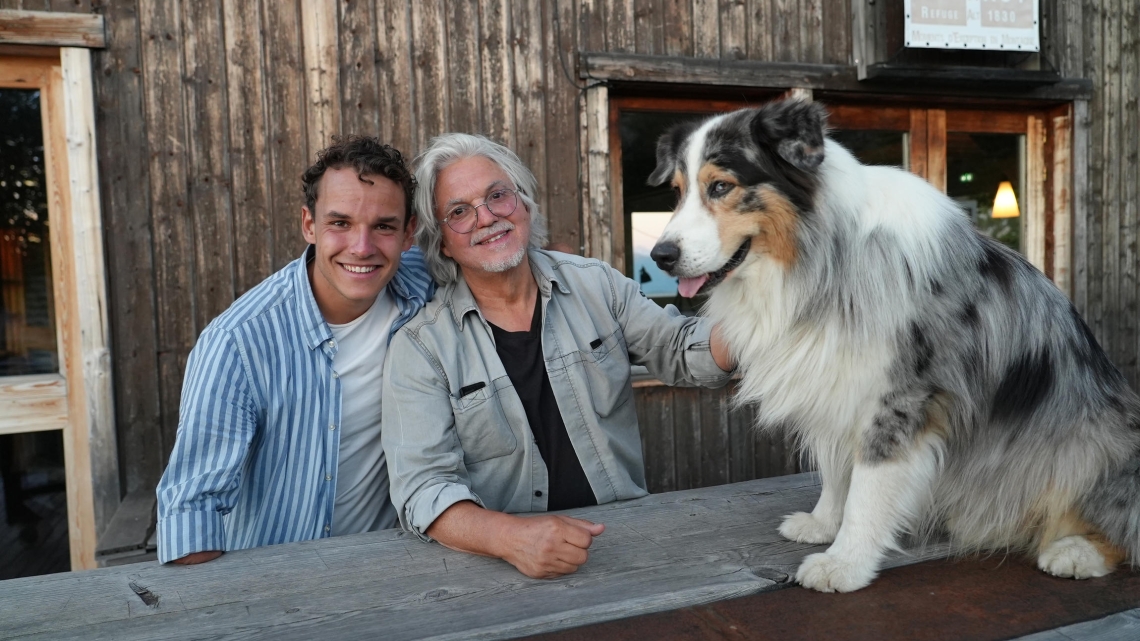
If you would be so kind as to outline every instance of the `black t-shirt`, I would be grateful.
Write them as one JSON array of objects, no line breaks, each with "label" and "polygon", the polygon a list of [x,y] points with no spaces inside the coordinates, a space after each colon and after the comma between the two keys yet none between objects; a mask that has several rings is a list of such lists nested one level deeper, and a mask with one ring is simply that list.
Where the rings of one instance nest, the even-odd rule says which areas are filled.
[{"label": "black t-shirt", "polygon": [[541,296],[537,296],[530,331],[509,332],[491,324],[497,352],[513,385],[521,400],[537,446],[547,466],[549,479],[548,510],[557,510],[596,505],[597,501],[570,440],[550,384],[544,362],[541,343]]}]

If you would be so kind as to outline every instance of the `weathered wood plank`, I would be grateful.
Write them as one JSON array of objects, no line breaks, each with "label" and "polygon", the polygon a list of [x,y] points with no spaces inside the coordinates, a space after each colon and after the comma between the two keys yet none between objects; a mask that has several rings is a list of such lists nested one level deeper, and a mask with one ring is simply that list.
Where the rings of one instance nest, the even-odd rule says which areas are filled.
[{"label": "weathered wood plank", "polygon": [[691,0],[662,0],[662,19],[664,26],[664,54],[671,56],[693,56],[693,5]]},{"label": "weathered wood plank", "polygon": [[1087,320],[1090,277],[1088,254],[1089,250],[1089,166],[1090,148],[1089,143],[1091,126],[1088,101],[1081,100],[1073,103],[1073,194],[1072,198],[1073,214],[1073,303]]},{"label": "weathered wood plank", "polygon": [[721,41],[718,0],[692,0],[693,40],[693,56],[700,58],[719,58],[721,50],[720,39]]},{"label": "weathered wood plank", "polygon": [[751,60],[762,61],[770,61],[774,60],[772,5],[770,0],[746,0],[748,41],[747,57]]},{"label": "weathered wood plank", "polygon": [[410,10],[408,0],[376,0],[378,79],[379,103],[379,136],[402,152],[409,161],[418,151],[415,132],[418,125],[416,116],[417,106],[414,100],[412,63],[410,43]]},{"label": "weathered wood plank", "polygon": [[65,379],[57,374],[0,378],[0,434],[10,434],[66,428],[68,424],[67,385]]},{"label": "weathered wood plank", "polygon": [[772,0],[773,60],[789,62],[798,60],[800,33],[799,24],[800,20],[799,5],[797,0]]},{"label": "weathered wood plank", "polygon": [[480,0],[480,40],[482,83],[480,90],[482,98],[483,120],[483,131],[494,140],[514,149],[515,122],[513,92],[514,87],[512,49],[509,44],[511,30],[509,9],[503,0]]},{"label": "weathered wood plank", "polygon": [[154,527],[156,496],[153,489],[142,489],[129,494],[123,499],[100,538],[96,552],[97,556],[103,556],[145,547]]},{"label": "weathered wood plank", "polygon": [[[158,354],[168,354],[191,347],[197,336],[194,282],[194,237],[193,220],[187,205],[187,185],[189,177],[186,154],[186,122],[182,89],[183,53],[181,39],[182,30],[176,5],[156,0],[140,1],[140,28],[142,44],[142,72],[147,81],[143,96],[149,158],[149,184],[151,196],[151,223],[154,230],[154,269]],[[160,361],[159,380],[164,392],[160,395],[162,441],[167,453],[173,445],[177,424],[177,410],[182,369],[163,367]]]},{"label": "weathered wood plank", "polygon": [[609,127],[608,88],[602,85],[588,87],[585,93],[585,108],[583,114],[585,120],[586,174],[587,199],[584,203],[583,242],[586,256],[609,261],[613,254],[613,241],[611,230],[612,212],[611,208],[609,146],[610,142]]},{"label": "weathered wood plank", "polygon": [[636,42],[634,8],[634,0],[603,0],[603,7],[605,14],[607,50],[617,52],[632,52],[636,50]]},{"label": "weathered wood plank", "polygon": [[1121,26],[1119,20],[1119,0],[1104,0],[1101,4],[1103,51],[1102,117],[1104,122],[1102,154],[1106,156],[1102,178],[1103,208],[1103,252],[1102,256],[1103,282],[1103,345],[1114,363],[1121,367],[1124,359],[1124,339],[1120,331],[1121,318],[1119,305],[1121,297],[1120,281],[1121,259],[1120,243],[1121,237],[1121,205],[1120,201],[1121,177],[1119,142],[1121,133],[1120,106],[1122,102],[1120,69],[1121,55],[1120,46]]},{"label": "weathered wood plank", "polygon": [[702,486],[702,456],[704,444],[702,440],[702,419],[698,391],[693,388],[674,388],[672,396],[672,400],[674,420],[676,489],[686,490]]},{"label": "weathered wood plank", "polygon": [[380,91],[387,91],[388,87],[380,87],[378,82],[377,45],[377,25],[376,4],[368,0],[350,0],[340,3],[338,56],[341,111],[341,130],[347,134],[378,136],[380,131]]},{"label": "weathered wood plank", "polygon": [[698,397],[700,408],[701,446],[701,471],[700,480],[701,486],[720,485],[730,482],[730,420],[722,405],[723,394],[718,390],[698,390]]},{"label": "weathered wood plank", "polygon": [[[856,76],[856,67],[844,65],[810,64],[791,62],[761,62],[750,60],[701,59],[614,53],[583,53],[579,77],[599,80],[653,82],[677,84],[769,88],[799,87],[820,90],[865,93],[879,91],[873,83],[860,83]],[[978,84],[967,91],[956,89],[956,96],[979,98],[1074,100],[1091,96],[1093,84],[1085,79],[1065,79],[1049,86],[1023,90],[992,82]],[[911,95],[945,96],[946,88],[914,85],[897,89]]]},{"label": "weathered wood plank", "polygon": [[[802,475],[668,494],[566,512],[607,525],[607,531],[595,541],[589,562],[573,575],[545,581],[527,579],[502,561],[455,552],[393,530],[228,553],[212,563],[189,567],[149,563],[103,569],[80,575],[53,575],[0,582],[0,607],[8,631],[17,635],[48,634],[54,638],[117,639],[227,635],[240,628],[246,637],[288,639],[321,636],[347,639],[375,635],[376,628],[395,638],[499,638],[539,632],[755,593],[784,585],[804,555],[822,548],[783,541],[775,531],[781,516],[791,511],[809,509],[819,491],[813,476]],[[887,567],[945,554],[945,548],[937,545],[909,554],[891,556]],[[151,607],[144,604],[139,593],[158,598]]]},{"label": "weathered wood plank", "polygon": [[187,211],[193,223],[194,283],[196,296],[194,326],[200,330],[229,306],[235,298],[233,279],[234,245],[228,108],[230,103],[227,91],[225,41],[221,3],[203,2],[180,3],[184,65],[182,90],[187,118],[186,126],[188,186],[186,191]]},{"label": "weathered wood plank", "polygon": [[341,134],[341,93],[338,58],[339,26],[338,10],[340,3],[332,3],[321,0],[300,0],[303,53],[307,101],[306,110],[307,150],[309,158],[331,143],[333,136]]},{"label": "weathered wood plank", "polygon": [[1140,637],[1140,609],[1134,609],[1100,618],[1020,637],[1016,641],[1132,641]]},{"label": "weathered wood plank", "polygon": [[821,62],[829,64],[851,64],[852,53],[851,32],[851,1],[823,0],[821,17],[822,25],[822,58]]},{"label": "weathered wood plank", "polygon": [[[824,56],[823,52],[824,46],[823,38],[824,34],[823,13],[822,4],[828,0],[799,0],[799,43],[797,60],[801,62],[816,63],[823,63]],[[829,0],[835,5],[834,0]]]},{"label": "weathered wood plank", "polygon": [[927,135],[926,179],[934,186],[944,193],[946,192],[947,178],[947,164],[946,111],[941,109],[929,109],[927,113],[926,131]]},{"label": "weathered wood plank", "polygon": [[580,92],[571,68],[576,64],[577,36],[573,2],[547,0],[544,10],[551,19],[543,21],[547,58],[545,80],[546,130],[546,175],[547,213],[551,241],[564,243],[577,251],[581,251],[581,226],[579,197],[579,160],[578,147],[571,143],[579,137],[577,99]]},{"label": "weathered wood plank", "polygon": [[301,17],[297,0],[283,2],[264,0],[262,4],[265,52],[266,102],[267,106],[266,121],[269,157],[270,211],[272,218],[273,246],[270,268],[275,271],[299,256],[305,245],[299,230],[300,211],[304,203],[298,177],[315,158],[307,149],[306,114],[307,93],[303,80],[307,75],[302,53]]},{"label": "weathered wood plank", "polygon": [[149,188],[150,155],[146,153],[120,153],[122,149],[148,150],[148,137],[144,101],[138,3],[128,0],[105,7],[110,33],[109,47],[94,52],[96,130],[102,210],[106,226],[109,305],[115,389],[116,424],[126,492],[155,483],[162,471],[163,453],[174,445],[162,441],[162,431],[154,428],[160,421],[156,297],[153,260],[154,242],[150,220],[152,216]]},{"label": "weathered wood plank", "polygon": [[17,44],[62,46],[100,48],[107,46],[103,16],[97,14],[36,11],[23,11],[8,9],[0,9],[0,44]]},{"label": "weathered wood plank", "polygon": [[634,0],[633,9],[633,22],[635,34],[635,52],[645,54],[662,54],[666,52],[665,45],[665,38],[666,24],[662,13],[663,7],[662,0]]},{"label": "weathered wood plank", "polygon": [[1037,116],[1029,116],[1026,139],[1026,178],[1023,197],[1024,219],[1024,236],[1022,243],[1025,256],[1035,267],[1044,272],[1046,268],[1046,241],[1045,166],[1045,124],[1042,118]]},{"label": "weathered wood plank", "polygon": [[745,0],[719,0],[720,57],[727,59],[744,59],[748,57],[747,16],[747,9]]},{"label": "weathered wood plank", "polygon": [[1072,109],[1067,107],[1052,116],[1050,135],[1053,146],[1052,173],[1053,183],[1052,203],[1053,207],[1053,281],[1061,291],[1072,299],[1073,293],[1073,210],[1072,114]]},{"label": "weathered wood plank", "polygon": [[1138,209],[1140,203],[1140,114],[1137,107],[1140,91],[1140,15],[1136,2],[1123,1],[1120,6],[1121,41],[1119,46],[1121,53],[1120,71],[1122,103],[1120,107],[1121,134],[1118,140],[1121,190],[1119,204],[1121,212],[1120,267],[1120,306],[1119,311],[1121,343],[1121,359],[1118,363],[1134,387],[1140,382],[1140,332],[1137,327],[1138,299],[1138,272],[1140,268],[1140,251],[1138,247]]},{"label": "weathered wood plank", "polygon": [[513,65],[514,125],[515,138],[513,149],[525,165],[530,168],[537,181],[538,193],[532,195],[542,212],[546,213],[548,200],[546,186],[547,152],[546,143],[545,82],[544,72],[548,65],[544,64],[548,53],[543,50],[541,3],[512,2],[510,12],[511,30],[511,57]]},{"label": "weathered wood plank", "polygon": [[445,132],[447,128],[449,99],[445,21],[442,0],[422,0],[411,2],[412,55],[414,79],[414,100],[417,107],[417,148],[424,149],[431,138]]},{"label": "weathered wood plank", "polygon": [[446,3],[447,57],[452,72],[449,79],[449,130],[474,133],[481,131],[483,121],[482,108],[481,65],[479,43],[479,6],[477,0],[454,0]]},{"label": "weathered wood plank", "polygon": [[69,343],[65,364],[68,383],[70,429],[65,432],[65,459],[69,457],[69,522],[71,533],[73,569],[94,567],[95,538],[108,523],[119,500],[119,461],[113,402],[110,329],[107,305],[103,223],[99,194],[91,53],[87,48],[63,47],[60,54],[59,101],[62,107],[62,128],[55,135],[65,135],[69,188],[67,228],[71,236],[67,269],[72,270],[71,317],[61,314],[65,343]]},{"label": "weathered wood plank", "polygon": [[658,387],[635,392],[638,398],[639,422],[643,437],[643,449],[646,462],[646,478],[649,491],[656,493],[676,490],[676,469],[674,457],[675,441],[675,425],[673,413],[672,388]]},{"label": "weathered wood plank", "polygon": [[226,54],[225,82],[230,99],[226,109],[230,138],[229,157],[232,200],[234,246],[244,248],[233,255],[233,294],[238,297],[266,278],[271,273],[273,249],[273,224],[269,209],[271,201],[269,167],[265,65],[265,52],[262,40],[262,14],[258,11],[250,11],[243,0],[225,0],[223,4],[224,36]]}]

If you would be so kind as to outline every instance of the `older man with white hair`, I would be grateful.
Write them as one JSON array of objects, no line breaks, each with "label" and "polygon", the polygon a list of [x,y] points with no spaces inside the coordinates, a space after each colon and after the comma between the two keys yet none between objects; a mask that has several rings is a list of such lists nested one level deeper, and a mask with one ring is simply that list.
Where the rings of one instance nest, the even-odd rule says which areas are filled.
[{"label": "older man with white hair", "polygon": [[639,431],[632,392],[630,364],[644,365],[662,381],[716,387],[727,383],[732,365],[723,342],[704,319],[683,316],[672,306],[663,309],[640,294],[638,285],[603,262],[540,249],[546,242],[546,224],[535,202],[535,178],[512,151],[483,137],[453,133],[436,138],[417,161],[417,242],[440,289],[434,300],[398,331],[391,342],[383,380],[383,442],[389,465],[392,499],[404,528],[453,549],[505,559],[529,577],[544,578],[573,572],[587,560],[589,545],[605,526],[561,515],[514,515],[600,504],[647,495]]}]

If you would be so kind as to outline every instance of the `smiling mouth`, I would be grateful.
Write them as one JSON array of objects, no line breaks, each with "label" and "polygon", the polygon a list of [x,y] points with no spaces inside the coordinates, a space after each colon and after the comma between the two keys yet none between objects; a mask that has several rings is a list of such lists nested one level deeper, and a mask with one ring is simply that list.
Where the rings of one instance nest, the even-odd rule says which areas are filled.
[{"label": "smiling mouth", "polygon": [[379,265],[352,265],[340,263],[340,266],[351,273],[358,274],[365,274],[370,273],[378,269]]},{"label": "smiling mouth", "polygon": [[691,298],[700,292],[710,290],[725,279],[728,274],[742,263],[750,250],[752,240],[751,237],[745,240],[729,260],[720,268],[715,271],[697,277],[685,278],[680,278],[678,284],[678,293],[685,298]]}]

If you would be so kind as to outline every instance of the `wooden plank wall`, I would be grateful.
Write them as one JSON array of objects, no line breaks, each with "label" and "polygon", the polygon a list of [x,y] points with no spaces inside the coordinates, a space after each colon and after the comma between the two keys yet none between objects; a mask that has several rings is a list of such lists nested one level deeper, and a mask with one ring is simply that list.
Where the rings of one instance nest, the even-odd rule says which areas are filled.
[{"label": "wooden plank wall", "polygon": [[[0,8],[100,12],[107,16],[108,48],[94,52],[101,181],[110,279],[117,418],[124,492],[145,487],[157,479],[173,444],[181,380],[187,354],[206,323],[239,295],[301,252],[297,221],[301,198],[298,177],[328,132],[374,132],[412,156],[434,135],[449,130],[481,132],[509,144],[533,168],[540,182],[539,206],[549,215],[552,240],[581,247],[580,114],[583,81],[576,74],[577,51],[609,51],[714,58],[851,64],[851,0],[339,0],[335,3],[289,0],[0,0]],[[1078,305],[1118,364],[1138,383],[1137,282],[1138,92],[1137,10],[1133,0],[1042,1],[1047,55],[1064,73],[1095,79],[1095,98],[1074,109],[1074,293]],[[644,388],[638,392],[654,489],[675,489],[789,470],[787,453],[762,443],[770,455],[747,457],[747,413],[727,413],[723,393]]]}]

